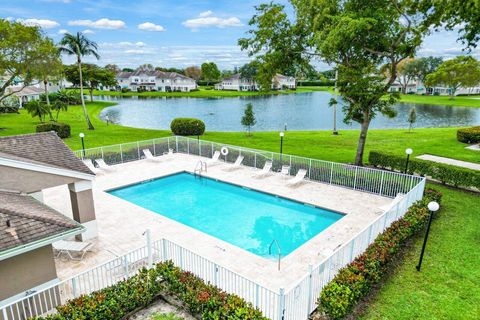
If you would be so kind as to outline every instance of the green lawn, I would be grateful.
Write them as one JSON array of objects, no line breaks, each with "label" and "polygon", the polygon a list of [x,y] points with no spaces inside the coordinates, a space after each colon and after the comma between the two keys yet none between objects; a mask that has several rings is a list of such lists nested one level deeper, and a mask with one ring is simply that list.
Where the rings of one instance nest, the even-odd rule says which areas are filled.
[{"label": "green lawn", "polygon": [[421,271],[417,272],[415,268],[418,261],[424,234],[419,234],[407,249],[403,258],[399,260],[390,276],[366,305],[363,315],[354,318],[367,319],[480,319],[480,252],[479,248],[480,238],[480,222],[479,215],[480,195],[460,191],[444,187],[434,186],[444,193],[442,207],[432,225]]},{"label": "green lawn", "polygon": [[480,108],[480,96],[462,96],[451,98],[447,96],[432,96],[412,95],[408,95],[402,94],[399,102],[414,103],[424,104],[441,105],[456,106],[473,107]]},{"label": "green lawn", "polygon": [[[415,155],[427,153],[474,162],[480,162],[480,154],[475,151],[465,149],[466,145],[456,141],[456,128],[433,128],[431,129],[415,129],[412,134],[403,129],[391,130],[370,130],[367,141],[367,152],[372,149],[389,151],[402,154],[407,147],[413,148]],[[98,115],[103,108],[113,104],[105,102],[88,103],[88,110],[96,130],[91,131],[87,130],[81,107],[77,106],[70,107],[68,112],[60,113],[60,121],[68,123],[72,126],[72,137],[64,140],[73,149],[80,149],[81,145],[78,135],[81,131],[85,133],[86,148],[168,136],[171,132],[164,130],[152,130],[131,128],[117,125],[108,125],[99,119]],[[340,162],[352,162],[354,158],[358,136],[358,130],[345,130],[340,132],[340,136],[332,136],[329,131],[287,131],[284,140],[284,152],[292,154]],[[203,139],[273,151],[279,151],[279,139],[278,132],[254,132],[252,137],[248,137],[242,132],[207,132],[203,137]],[[10,135],[34,132],[38,119],[32,117],[22,110],[20,114],[0,114],[0,127],[5,128],[0,131],[0,135]]]},{"label": "green lawn", "polygon": [[282,90],[265,92],[251,91],[234,91],[212,90],[214,89],[209,90],[204,87],[199,87],[199,91],[185,92],[144,92],[140,93],[134,92],[128,92],[124,93],[115,91],[105,91],[95,90],[94,95],[123,96],[131,96],[154,97],[192,97],[203,98],[226,97],[252,96],[286,94],[291,94],[301,92],[328,91],[330,87],[323,87],[313,86],[305,87],[298,87],[297,90]]}]

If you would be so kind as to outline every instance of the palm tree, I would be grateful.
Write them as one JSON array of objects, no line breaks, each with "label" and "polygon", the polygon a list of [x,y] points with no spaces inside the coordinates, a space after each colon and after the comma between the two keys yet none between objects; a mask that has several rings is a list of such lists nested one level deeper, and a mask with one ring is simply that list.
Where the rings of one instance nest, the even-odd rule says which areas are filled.
[{"label": "palm tree", "polygon": [[88,39],[85,35],[78,31],[76,35],[66,33],[60,42],[60,46],[59,49],[61,53],[63,53],[76,56],[79,71],[80,93],[82,106],[89,130],[95,130],[88,116],[85,104],[83,93],[83,87],[82,64],[82,57],[92,55],[98,60],[100,57],[98,53],[97,54],[98,47],[96,43]]}]

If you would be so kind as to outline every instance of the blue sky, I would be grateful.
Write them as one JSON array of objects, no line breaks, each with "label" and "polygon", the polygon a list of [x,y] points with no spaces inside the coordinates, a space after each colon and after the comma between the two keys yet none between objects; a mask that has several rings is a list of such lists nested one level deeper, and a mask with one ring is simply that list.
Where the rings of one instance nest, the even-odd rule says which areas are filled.
[{"label": "blue sky", "polygon": [[[99,44],[102,58],[98,63],[102,65],[112,62],[123,67],[134,67],[143,63],[151,63],[156,66],[175,67],[183,67],[200,64],[205,61],[215,61],[222,69],[230,69],[236,66],[240,66],[249,61],[249,57],[238,48],[237,41],[248,29],[248,21],[254,12],[254,6],[266,1],[243,0],[239,1],[180,0],[176,1],[150,0],[1,0],[0,17],[23,21],[27,24],[36,24],[42,26],[45,32],[56,41],[60,40],[64,32],[82,31]],[[457,32],[442,31],[427,37],[418,55],[434,55],[449,58],[462,53],[462,45],[456,42]],[[329,68],[320,61],[317,65],[319,69]],[[473,54],[478,56],[480,52],[478,48]],[[74,60],[64,59],[68,64]]]}]

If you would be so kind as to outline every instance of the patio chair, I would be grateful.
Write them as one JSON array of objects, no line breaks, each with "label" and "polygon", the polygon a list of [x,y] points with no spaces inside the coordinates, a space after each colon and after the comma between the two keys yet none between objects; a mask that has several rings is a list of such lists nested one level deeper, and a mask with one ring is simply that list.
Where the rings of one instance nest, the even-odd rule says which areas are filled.
[{"label": "patio chair", "polygon": [[393,200],[393,201],[385,205],[379,207],[379,212],[377,213],[384,213],[388,211],[395,206],[403,199],[405,195],[402,193],[398,193],[394,199]]},{"label": "patio chair", "polygon": [[290,175],[290,171],[291,167],[288,165],[282,165],[282,167],[280,173],[280,174],[284,176],[288,176]]},{"label": "patio chair", "polygon": [[101,159],[95,159],[95,161],[98,165],[101,170],[110,171],[110,172],[115,171],[115,168],[107,164],[106,164],[104,160],[100,158]]},{"label": "patio chair", "polygon": [[103,171],[95,167],[91,159],[84,159],[83,162],[93,173],[99,175],[99,174],[103,174]]},{"label": "patio chair", "polygon": [[220,155],[220,151],[216,150],[218,151],[215,151],[211,159],[207,160],[207,162],[206,162],[208,166],[212,166],[220,163],[220,159],[219,161]]},{"label": "patio chair", "polygon": [[85,242],[69,241],[61,240],[53,243],[52,245],[57,254],[54,258],[59,258],[62,254],[66,254],[71,260],[81,261],[84,257],[87,252],[92,248],[93,244],[90,242]]},{"label": "patio chair", "polygon": [[151,161],[153,161],[157,162],[162,160],[161,158],[157,157],[154,156],[149,149],[143,149],[142,151],[144,155],[146,160]]},{"label": "patio chair", "polygon": [[234,164],[229,166],[225,168],[225,170],[232,171],[240,168],[245,156],[239,155],[236,160]]},{"label": "patio chair", "polygon": [[263,168],[259,171],[254,173],[253,176],[253,177],[258,178],[264,177],[270,174],[271,172],[272,165],[272,161],[266,161]]},{"label": "patio chair", "polygon": [[297,185],[303,181],[307,173],[308,172],[304,169],[299,169],[295,177],[291,179],[286,182],[286,185],[291,187]]},{"label": "patio chair", "polygon": [[174,151],[171,147],[170,149],[169,147],[168,152],[164,152],[163,155],[166,155],[170,156],[174,154]]}]

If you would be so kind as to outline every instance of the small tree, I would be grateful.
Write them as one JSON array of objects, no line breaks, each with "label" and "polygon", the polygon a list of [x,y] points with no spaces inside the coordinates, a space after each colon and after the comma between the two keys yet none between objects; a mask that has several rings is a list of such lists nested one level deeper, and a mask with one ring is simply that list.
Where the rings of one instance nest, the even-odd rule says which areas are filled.
[{"label": "small tree", "polygon": [[416,112],[416,108],[414,107],[412,107],[409,112],[408,116],[409,128],[409,132],[411,132],[413,125],[416,121],[417,116]]},{"label": "small tree", "polygon": [[38,117],[41,123],[42,122],[43,123],[46,115],[51,115],[49,106],[43,101],[39,100],[32,100],[24,104],[24,107],[27,112],[33,117]]},{"label": "small tree", "polygon": [[57,112],[56,113],[55,120],[53,121],[58,122],[58,119],[60,111],[67,111],[68,109],[68,104],[60,100],[56,100],[51,104],[50,108],[51,112],[50,112],[51,117],[53,120],[53,117],[51,113],[53,111]]},{"label": "small tree", "polygon": [[251,127],[255,125],[256,123],[255,115],[253,111],[253,105],[250,103],[248,103],[245,108],[244,113],[244,115],[241,120],[241,124],[245,127],[246,127],[248,131],[248,135],[251,136]]}]

